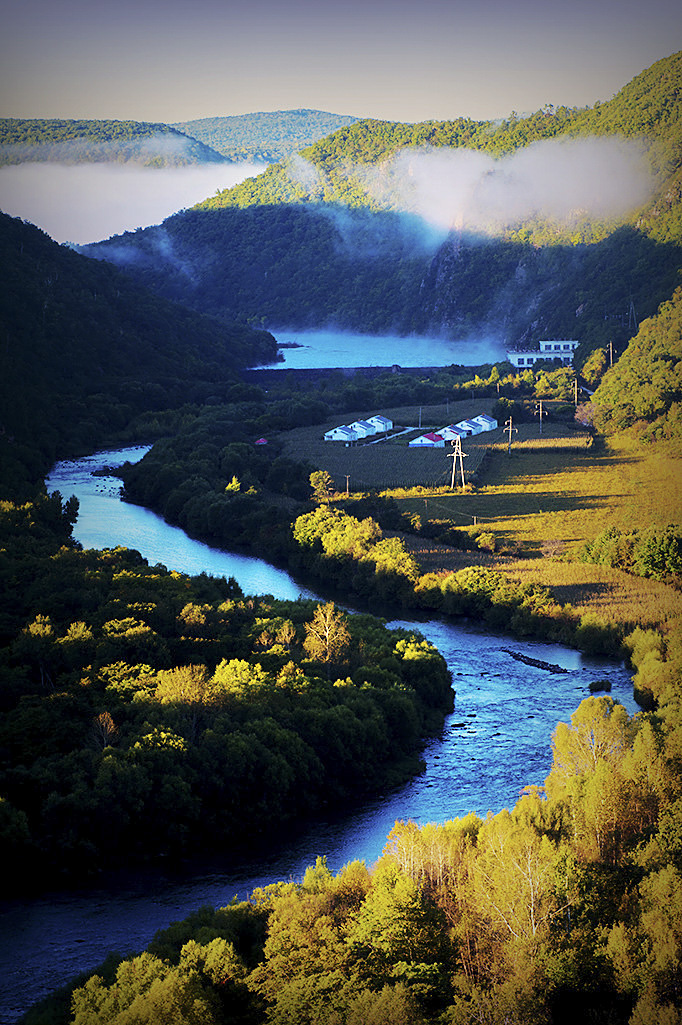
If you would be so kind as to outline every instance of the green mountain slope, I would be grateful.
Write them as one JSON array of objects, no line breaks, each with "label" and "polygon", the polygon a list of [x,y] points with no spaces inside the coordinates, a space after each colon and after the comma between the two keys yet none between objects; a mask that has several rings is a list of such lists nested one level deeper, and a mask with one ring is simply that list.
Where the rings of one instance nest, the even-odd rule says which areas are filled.
[{"label": "green mountain slope", "polygon": [[203,143],[165,124],[122,121],[0,118],[0,165],[39,161],[72,164],[96,162],[138,163],[144,166],[184,166],[189,164],[222,162],[223,157]]},{"label": "green mountain slope", "polygon": [[276,112],[260,112],[244,115],[205,118],[176,123],[171,126],[202,142],[231,160],[253,160],[265,162],[276,162],[344,126],[352,124],[358,118],[308,109],[296,109]]},{"label": "green mountain slope", "polygon": [[46,460],[68,447],[98,445],[106,431],[123,430],[134,415],[142,411],[165,409],[220,394],[236,380],[239,367],[274,358],[274,339],[262,331],[215,322],[142,290],[125,275],[112,267],[86,258],[54,242],[39,229],[3,214],[0,218],[0,338],[0,451],[3,473],[29,451]]},{"label": "green mountain slope", "polygon": [[608,433],[637,425],[648,438],[680,438],[682,434],[682,287],[677,289],[671,300],[663,304],[655,316],[645,321],[619,360],[604,376],[594,396],[597,423],[600,429]]},{"label": "green mountain slope", "polygon": [[285,162],[270,168],[260,176],[208,199],[200,206],[213,209],[271,202],[327,202],[376,207],[376,198],[365,188],[366,176],[357,170],[369,165],[383,166],[387,159],[406,149],[471,149],[499,158],[541,141],[611,135],[639,141],[645,148],[654,176],[658,199],[665,194],[682,165],[682,51],[653,65],[626,85],[611,101],[586,109],[547,107],[525,118],[513,114],[500,123],[478,122],[463,118],[453,121],[403,124],[370,120],[358,121],[315,143],[302,154],[311,169],[304,176],[298,164]]},{"label": "green mountain slope", "polygon": [[[584,345],[579,357],[610,340],[622,348],[637,328],[635,320],[653,315],[679,284],[682,261],[682,213],[680,179],[682,160],[682,54],[676,54],[638,76],[609,102],[588,110],[546,108],[527,118],[512,117],[497,125],[468,120],[410,125],[364,120],[345,127],[253,178],[151,228],[88,248],[93,255],[127,261],[150,287],[199,309],[225,317],[300,328],[327,323],[359,330],[446,333],[461,337],[486,330],[514,343],[548,336],[578,338]],[[601,159],[605,146],[622,147],[624,137],[650,172],[650,198],[638,193],[621,211],[589,214],[576,199],[565,217],[525,210],[491,231],[487,224],[432,232],[404,198],[410,175],[389,159],[402,153],[449,158],[465,149],[464,158],[484,161],[477,188],[514,178],[516,165],[494,161],[510,154],[534,161],[540,142],[548,148],[568,196],[581,172],[569,161],[576,145],[589,157]],[[617,186],[608,178],[607,192]]]}]

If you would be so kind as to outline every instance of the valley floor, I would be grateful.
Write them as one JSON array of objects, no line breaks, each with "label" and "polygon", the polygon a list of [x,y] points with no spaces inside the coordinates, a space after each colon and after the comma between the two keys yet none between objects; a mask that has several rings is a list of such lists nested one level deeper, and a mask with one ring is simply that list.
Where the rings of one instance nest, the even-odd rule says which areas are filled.
[{"label": "valley floor", "polygon": [[[474,537],[483,533],[493,535],[484,549],[464,551],[416,533],[400,535],[423,572],[451,572],[474,564],[498,569],[521,583],[535,581],[551,588],[558,604],[572,606],[578,614],[592,613],[610,624],[666,628],[682,619],[682,594],[671,586],[604,566],[579,561],[582,547],[611,526],[625,532],[682,523],[682,460],[672,446],[645,446],[623,436],[606,441],[552,418],[539,431],[538,423],[519,423],[508,452],[508,436],[502,429],[464,442],[467,489],[450,491],[451,462],[445,450],[408,449],[404,439],[350,448],[321,440],[325,425],[286,432],[286,451],[331,472],[341,492],[348,474],[351,493],[361,487],[385,488],[383,493],[395,499],[400,510],[424,521],[437,519]],[[490,400],[473,400],[443,406],[405,407],[383,411],[398,424],[415,426],[421,423],[423,431],[489,410]]]}]

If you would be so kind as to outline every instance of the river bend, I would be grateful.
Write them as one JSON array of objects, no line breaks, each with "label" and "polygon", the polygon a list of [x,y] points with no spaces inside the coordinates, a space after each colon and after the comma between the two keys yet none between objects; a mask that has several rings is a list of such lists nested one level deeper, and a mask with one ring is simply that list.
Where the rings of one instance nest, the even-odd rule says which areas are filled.
[{"label": "river bend", "polygon": [[[0,1025],[11,1025],[30,1005],[77,974],[100,963],[110,950],[126,953],[143,949],[156,931],[203,905],[223,906],[237,894],[245,898],[255,886],[282,879],[298,879],[318,855],[326,855],[332,872],[354,858],[375,862],[396,819],[412,819],[417,822],[442,821],[474,811],[482,815],[513,805],[525,784],[542,784],[551,764],[551,733],[557,721],[569,719],[595,679],[609,679],[613,696],[635,713],[630,676],[624,666],[556,645],[515,640],[482,632],[472,624],[401,618],[388,624],[420,630],[446,657],[456,691],[455,710],[446,721],[441,737],[429,741],[423,752],[426,771],[399,789],[373,800],[354,813],[319,820],[255,864],[226,868],[218,857],[187,875],[153,870],[119,875],[97,888],[45,894],[34,900],[7,902],[0,906]],[[193,540],[149,510],[122,502],[118,478],[92,475],[94,470],[141,458],[146,448],[101,453],[81,460],[56,464],[47,481],[49,490],[79,497],[80,511],[73,535],[87,548],[124,546],[139,550],[148,561],[182,572],[234,576],[245,593],[268,593],[284,599],[316,596],[286,573],[261,560],[216,549]],[[559,665],[568,672],[558,675],[513,659],[505,647],[535,660]]]}]

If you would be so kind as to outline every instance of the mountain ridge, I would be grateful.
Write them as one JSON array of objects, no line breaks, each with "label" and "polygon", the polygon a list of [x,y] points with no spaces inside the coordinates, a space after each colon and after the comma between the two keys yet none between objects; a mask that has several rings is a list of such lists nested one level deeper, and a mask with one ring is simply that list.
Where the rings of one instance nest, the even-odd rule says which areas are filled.
[{"label": "mountain ridge", "polygon": [[203,142],[230,160],[252,160],[276,162],[311,144],[341,127],[355,122],[359,119],[350,115],[343,115],[306,108],[297,108],[289,110],[209,117],[171,123],[173,127]]},{"label": "mountain ridge", "polygon": [[8,467],[28,459],[27,453],[38,453],[48,463],[68,448],[82,450],[100,443],[103,432],[126,429],[135,415],[222,395],[239,381],[238,370],[255,362],[269,362],[276,356],[275,340],[264,332],[207,318],[144,290],[130,278],[109,264],[93,261],[56,242],[35,226],[0,213],[0,265],[3,271],[0,293],[0,330],[3,340],[0,361],[0,477],[4,478]]},{"label": "mountain ridge", "polygon": [[[625,316],[634,304],[638,320],[652,315],[678,286],[682,255],[682,52],[645,70],[607,102],[588,109],[544,108],[526,119],[514,115],[497,125],[468,119],[407,125],[368,120],[354,122],[252,178],[164,221],[159,225],[84,248],[89,255],[121,262],[159,293],[220,317],[295,328],[328,325],[372,332],[447,334],[461,339],[481,331],[494,332],[507,343],[528,343],[543,337],[579,338],[578,365],[594,348],[612,341],[621,350],[637,327]],[[435,154],[467,149],[492,162],[543,145],[603,144],[614,130],[618,140],[633,139],[642,150],[652,176],[653,196],[614,218],[589,217],[579,211],[567,224],[534,215],[508,225],[497,238],[455,229],[426,246],[420,217],[399,211],[367,187],[370,180],[391,183],[392,166],[387,160],[406,150]],[[661,114],[661,122],[649,133],[646,127]]]},{"label": "mountain ridge", "polygon": [[200,141],[188,136],[167,124],[145,122],[105,120],[1,118],[0,123],[0,166],[30,162],[57,162],[67,164],[96,163],[134,163],[149,167],[184,166],[203,163],[223,163],[225,158]]}]

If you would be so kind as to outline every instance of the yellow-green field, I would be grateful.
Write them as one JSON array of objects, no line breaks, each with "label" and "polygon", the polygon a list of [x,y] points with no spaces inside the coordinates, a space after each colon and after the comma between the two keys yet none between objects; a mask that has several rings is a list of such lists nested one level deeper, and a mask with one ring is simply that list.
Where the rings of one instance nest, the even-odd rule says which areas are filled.
[{"label": "yellow-green field", "polygon": [[[547,447],[513,446],[509,456],[506,446],[495,446],[473,492],[434,496],[430,502],[430,517],[448,518],[458,525],[471,525],[474,521],[499,535],[501,540],[518,543],[526,550],[542,550],[550,542],[577,548],[610,525],[624,529],[662,526],[680,520],[682,479],[682,461],[669,454],[655,454],[614,442],[602,449],[553,449],[551,438],[546,434],[542,437]],[[421,512],[419,499],[403,498],[399,502],[405,510]]]},{"label": "yellow-green field", "polygon": [[[651,449],[622,438],[593,446],[590,435],[564,423],[545,420],[541,436],[538,423],[518,424],[509,455],[507,435],[501,429],[464,441],[466,479],[474,486],[450,492],[452,462],[446,449],[423,450],[407,448],[408,437],[490,410],[490,400],[473,400],[443,405],[380,410],[398,425],[415,429],[408,436],[376,445],[346,446],[322,440],[325,431],[343,421],[337,419],[321,426],[290,431],[283,438],[287,454],[331,473],[340,492],[346,491],[346,474],[351,492],[377,488],[393,496],[402,510],[429,519],[447,521],[474,534],[484,531],[495,534],[497,553],[459,551],[415,535],[405,539],[425,572],[457,569],[472,563],[495,566],[517,580],[535,580],[551,587],[558,603],[573,605],[579,612],[594,612],[607,621],[650,626],[682,621],[682,595],[668,586],[603,567],[575,561],[580,549],[610,525],[624,530],[682,522],[682,459],[672,450]],[[347,423],[371,414],[367,410],[345,416]]]},{"label": "yellow-green field", "polygon": [[[512,578],[526,581],[534,580],[550,586],[559,604],[571,604],[582,612],[593,611],[606,621],[647,625],[666,624],[682,616],[682,595],[668,586],[603,567],[574,561],[580,548],[611,525],[624,530],[680,523],[682,508],[682,461],[671,453],[653,452],[622,441],[613,441],[601,450],[565,451],[520,446],[507,455],[506,447],[497,447],[485,465],[480,484],[471,493],[429,496],[427,515],[473,529],[474,518],[479,530],[492,531],[503,553],[495,556],[494,563]],[[396,498],[402,510],[424,514],[424,498]]]}]

